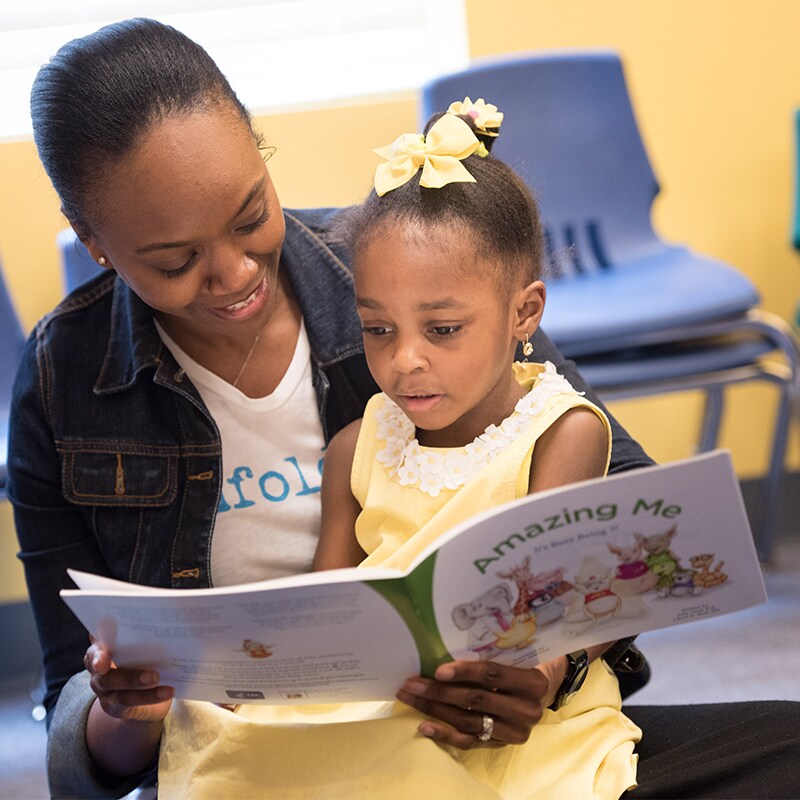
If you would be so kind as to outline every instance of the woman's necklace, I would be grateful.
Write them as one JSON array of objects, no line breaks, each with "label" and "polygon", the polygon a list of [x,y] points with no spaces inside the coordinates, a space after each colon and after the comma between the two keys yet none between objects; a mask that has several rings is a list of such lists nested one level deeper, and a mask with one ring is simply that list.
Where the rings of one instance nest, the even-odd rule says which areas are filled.
[{"label": "woman's necklace", "polygon": [[234,388],[237,388],[240,380],[254,352],[259,340],[261,331],[259,331],[256,335],[244,360],[232,384]]}]

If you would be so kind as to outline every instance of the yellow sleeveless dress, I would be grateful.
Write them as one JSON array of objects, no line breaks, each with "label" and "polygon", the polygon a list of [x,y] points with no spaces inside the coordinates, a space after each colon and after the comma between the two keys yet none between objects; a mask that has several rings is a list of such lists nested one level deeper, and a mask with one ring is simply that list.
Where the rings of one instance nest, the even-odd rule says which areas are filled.
[{"label": "yellow sleeveless dress", "polygon": [[[547,711],[524,745],[474,749],[466,752],[437,744],[416,732],[424,716],[400,703],[354,703],[332,706],[242,706],[234,713],[209,703],[176,700],[165,722],[159,765],[159,799],[282,798],[412,799],[541,800],[616,798],[635,784],[636,756],[632,751],[641,731],[622,714],[617,680],[603,661],[594,661],[584,686],[560,712]],[[477,513],[526,494],[533,447],[539,436],[566,411],[579,406],[594,409],[606,425],[610,445],[610,429],[603,413],[571,388],[550,364],[514,364],[517,380],[529,390],[511,417],[466,448],[443,450],[409,445],[409,423],[383,394],[373,397],[366,408],[354,459],[351,486],[363,509],[355,533],[368,556],[363,565],[404,567],[430,542],[457,523]]]}]

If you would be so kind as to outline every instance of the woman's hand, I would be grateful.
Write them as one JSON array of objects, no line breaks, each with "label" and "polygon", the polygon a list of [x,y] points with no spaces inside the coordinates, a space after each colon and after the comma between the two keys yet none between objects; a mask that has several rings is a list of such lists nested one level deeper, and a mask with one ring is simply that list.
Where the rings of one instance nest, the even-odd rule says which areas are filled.
[{"label": "woman's hand", "polygon": [[146,722],[157,722],[164,719],[170,708],[174,692],[171,687],[159,685],[159,674],[152,670],[119,669],[115,666],[110,653],[97,643],[93,643],[88,649],[84,658],[84,666],[91,675],[90,686],[97,696],[99,704],[105,714],[116,719]]},{"label": "woman's hand", "polygon": [[420,733],[440,743],[466,749],[481,745],[478,737],[484,730],[484,716],[491,718],[491,744],[521,744],[527,740],[533,727],[538,723],[564,677],[566,659],[560,658],[531,669],[520,669],[489,661],[457,661],[442,665],[436,670],[434,679],[411,677],[396,695],[399,700],[434,718],[419,724]]}]

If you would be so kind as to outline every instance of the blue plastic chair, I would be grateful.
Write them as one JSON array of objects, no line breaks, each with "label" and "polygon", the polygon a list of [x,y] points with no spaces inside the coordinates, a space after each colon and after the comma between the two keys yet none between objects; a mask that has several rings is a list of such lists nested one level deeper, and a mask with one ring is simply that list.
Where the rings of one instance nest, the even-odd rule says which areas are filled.
[{"label": "blue plastic chair", "polygon": [[[769,381],[780,388],[780,400],[763,502],[763,518],[753,527],[762,559],[769,557],[792,406],[800,407],[798,343],[787,323],[756,308],[760,298],[750,281],[731,266],[660,239],[651,225],[651,207],[659,188],[638,130],[619,56],[609,51],[521,55],[476,63],[467,70],[433,80],[422,91],[423,120],[466,96],[496,104],[506,115],[492,153],[509,163],[529,183],[537,198],[545,228],[547,296],[544,328],[564,354],[576,361],[582,373],[605,401],[700,388],[706,395],[706,406],[697,449],[704,451],[716,446],[723,408],[723,390],[731,384],[755,380]],[[767,363],[760,357],[778,349],[785,355],[785,365]]]},{"label": "blue plastic chair", "polygon": [[61,261],[63,283],[67,294],[80,285],[99,273],[103,268],[94,261],[86,248],[70,227],[59,232],[56,238]]},{"label": "blue plastic chair", "polygon": [[12,386],[24,344],[25,336],[0,268],[0,376],[0,447],[0,497],[5,497],[8,474],[7,469],[8,429]]},{"label": "blue plastic chair", "polygon": [[[792,220],[792,232],[791,230],[792,244],[796,250],[800,251],[800,107],[796,107],[794,111],[793,119],[794,123],[793,137],[794,149],[794,208]],[[795,312],[795,327],[800,330],[800,299],[798,299]]]},{"label": "blue plastic chair", "polygon": [[792,244],[796,250],[800,250],[800,106],[794,109],[794,125],[793,136],[795,163],[794,184],[794,211],[792,223]]}]

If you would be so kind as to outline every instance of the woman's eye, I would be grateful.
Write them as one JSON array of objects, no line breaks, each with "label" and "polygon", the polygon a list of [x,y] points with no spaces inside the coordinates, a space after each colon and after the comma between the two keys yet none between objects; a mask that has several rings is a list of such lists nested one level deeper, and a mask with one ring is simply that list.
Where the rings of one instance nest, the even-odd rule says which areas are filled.
[{"label": "woman's eye", "polygon": [[362,326],[362,335],[373,336],[378,337],[385,336],[391,333],[391,329],[385,326]]},{"label": "woman's eye", "polygon": [[269,216],[268,210],[265,208],[257,220],[237,229],[241,233],[248,234],[254,232],[265,224]]},{"label": "woman's eye", "polygon": [[194,264],[198,255],[195,251],[190,257],[186,263],[176,269],[166,270],[165,269],[159,270],[166,278],[176,278],[188,272]]}]

